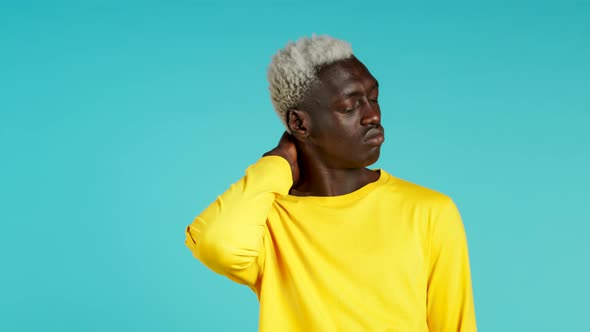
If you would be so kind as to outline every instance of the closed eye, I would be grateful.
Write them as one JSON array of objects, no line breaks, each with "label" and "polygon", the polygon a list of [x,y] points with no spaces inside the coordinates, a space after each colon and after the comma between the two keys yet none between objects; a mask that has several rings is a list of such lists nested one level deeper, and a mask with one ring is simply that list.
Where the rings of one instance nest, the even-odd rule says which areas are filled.
[{"label": "closed eye", "polygon": [[361,101],[357,100],[354,105],[353,108],[349,109],[345,109],[339,111],[342,113],[348,114],[352,113],[357,110],[360,106],[360,102]]}]

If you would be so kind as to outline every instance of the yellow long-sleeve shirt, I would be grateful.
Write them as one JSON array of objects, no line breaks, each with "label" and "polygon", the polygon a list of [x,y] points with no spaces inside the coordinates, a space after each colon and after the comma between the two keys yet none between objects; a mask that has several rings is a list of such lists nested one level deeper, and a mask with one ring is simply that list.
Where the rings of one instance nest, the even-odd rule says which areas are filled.
[{"label": "yellow long-sleeve shirt", "polygon": [[260,301],[259,330],[268,332],[313,331],[391,331],[410,332],[433,331],[476,331],[476,325],[466,238],[460,215],[451,199],[445,195],[397,178],[380,169],[380,179],[348,194],[328,197],[300,197],[288,195],[292,182],[290,166],[284,158],[269,155],[248,168],[244,177],[233,185],[195,219],[186,231],[186,244],[197,258],[214,271],[252,288]]}]

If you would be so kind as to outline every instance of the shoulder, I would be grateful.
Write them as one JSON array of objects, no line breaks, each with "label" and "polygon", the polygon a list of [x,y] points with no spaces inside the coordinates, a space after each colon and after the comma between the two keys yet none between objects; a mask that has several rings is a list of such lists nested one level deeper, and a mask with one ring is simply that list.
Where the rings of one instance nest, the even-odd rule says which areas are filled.
[{"label": "shoulder", "polygon": [[461,215],[455,203],[451,197],[441,192],[394,176],[384,171],[385,180],[383,185],[384,195],[389,202],[404,215],[411,216],[416,220],[421,220],[420,224],[426,226],[426,230],[433,238],[440,239],[460,239],[464,237],[463,225]]},{"label": "shoulder", "polygon": [[423,207],[438,208],[444,208],[454,204],[451,198],[444,193],[424,186],[392,175],[385,170],[381,170],[383,178],[381,189],[387,194],[391,196],[391,199],[399,200],[411,204],[419,205]]}]

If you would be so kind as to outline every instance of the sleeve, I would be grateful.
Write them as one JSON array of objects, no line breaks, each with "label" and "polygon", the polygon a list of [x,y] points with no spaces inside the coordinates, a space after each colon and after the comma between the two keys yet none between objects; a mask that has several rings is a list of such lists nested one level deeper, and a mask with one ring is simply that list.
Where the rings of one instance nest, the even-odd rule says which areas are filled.
[{"label": "sleeve", "polygon": [[477,331],[468,251],[466,235],[460,214],[453,201],[448,197],[439,211],[433,215],[430,226],[429,274],[427,296],[427,317],[430,332],[473,332]]},{"label": "sleeve", "polygon": [[244,177],[235,183],[209,206],[187,227],[185,243],[195,257],[210,269],[239,283],[252,287],[262,274],[262,267],[264,263],[264,240],[267,216],[276,197],[287,194],[292,184],[292,178],[290,165],[284,158],[277,156],[267,156],[262,158],[248,168]]}]

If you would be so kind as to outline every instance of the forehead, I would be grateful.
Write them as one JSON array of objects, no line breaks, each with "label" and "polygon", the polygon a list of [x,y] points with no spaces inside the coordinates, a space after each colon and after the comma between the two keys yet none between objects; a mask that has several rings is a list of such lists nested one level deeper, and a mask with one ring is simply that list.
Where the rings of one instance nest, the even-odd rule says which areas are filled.
[{"label": "forehead", "polygon": [[354,57],[352,58],[337,62],[323,68],[318,71],[318,77],[321,83],[318,87],[319,93],[327,96],[328,95],[335,98],[339,96],[348,94],[357,90],[368,89],[374,87],[376,83],[376,80],[369,71],[364,64]]}]

